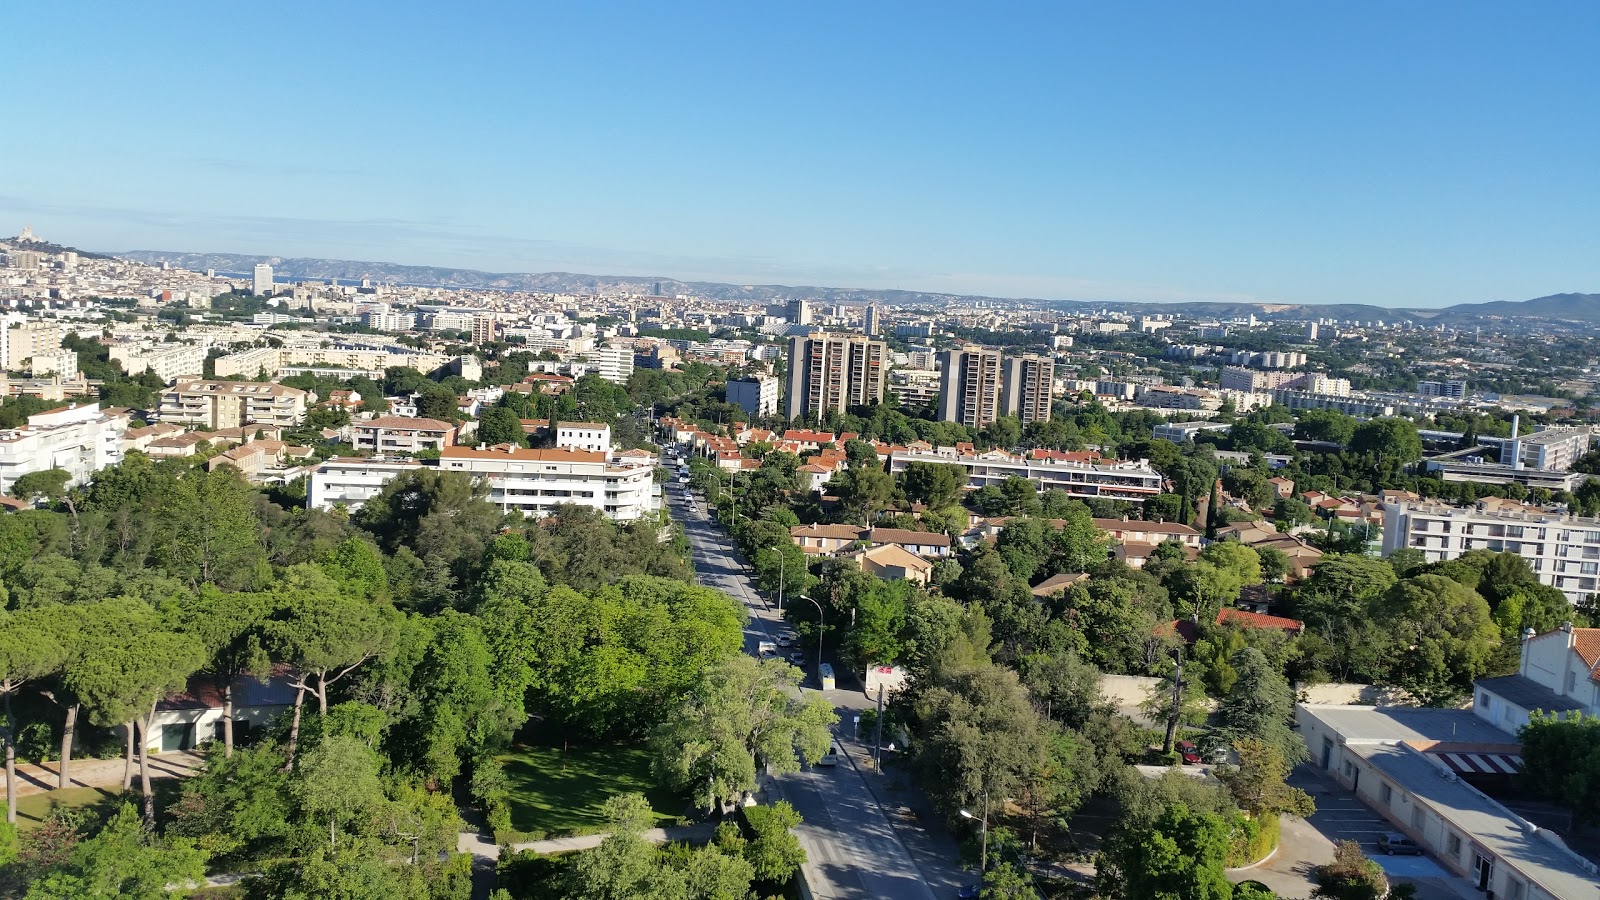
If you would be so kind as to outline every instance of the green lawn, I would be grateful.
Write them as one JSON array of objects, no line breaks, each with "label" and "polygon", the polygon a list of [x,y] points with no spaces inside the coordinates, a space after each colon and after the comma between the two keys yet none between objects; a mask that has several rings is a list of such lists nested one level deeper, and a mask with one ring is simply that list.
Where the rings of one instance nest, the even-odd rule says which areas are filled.
[{"label": "green lawn", "polygon": [[[120,797],[119,791],[88,787],[62,789],[22,796],[17,799],[18,814],[17,825],[20,831],[28,831],[42,823],[56,807],[79,808],[90,807],[105,816],[116,809]],[[164,779],[153,782],[158,812],[178,797],[179,786],[176,781]],[[138,809],[140,802],[135,781],[135,792],[128,798]]]},{"label": "green lawn", "polygon": [[606,825],[600,809],[607,798],[622,793],[643,792],[656,812],[657,825],[669,823],[685,812],[687,798],[657,786],[650,772],[650,754],[645,746],[634,744],[570,747],[564,755],[561,747],[521,746],[500,757],[511,784],[511,814],[513,827],[523,832],[542,832],[548,836],[597,831]]}]

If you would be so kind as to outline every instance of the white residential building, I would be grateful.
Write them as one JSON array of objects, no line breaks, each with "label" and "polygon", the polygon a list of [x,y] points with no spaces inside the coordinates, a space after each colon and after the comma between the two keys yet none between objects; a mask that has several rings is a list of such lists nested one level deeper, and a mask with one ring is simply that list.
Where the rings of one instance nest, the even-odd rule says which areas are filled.
[{"label": "white residential building", "polygon": [[1600,519],[1575,517],[1497,501],[1482,501],[1471,507],[1454,507],[1429,503],[1404,501],[1385,503],[1382,554],[1387,557],[1400,548],[1420,549],[1430,563],[1454,559],[1475,548],[1521,555],[1541,582],[1556,587],[1575,603],[1600,590]]},{"label": "white residential building", "polygon": [[293,367],[336,367],[345,369],[381,371],[392,367],[411,368],[423,373],[431,373],[446,364],[448,358],[443,355],[395,348],[338,345],[327,348],[319,345],[254,348],[218,358],[214,365],[216,377],[258,377],[264,371],[269,378],[282,369]]},{"label": "white residential building", "polygon": [[256,264],[253,269],[252,286],[252,294],[259,296],[266,296],[273,293],[273,269],[271,265],[265,264]]},{"label": "white residential building", "polygon": [[608,518],[625,522],[646,517],[659,509],[659,498],[654,479],[654,466],[647,463],[611,463],[605,453],[562,449],[479,449],[452,447],[444,449],[439,465],[441,471],[460,472],[487,479],[490,489],[489,500],[507,511],[518,510],[531,517],[542,517],[558,504],[575,504],[597,508]]},{"label": "white residential building", "polygon": [[765,375],[729,380],[726,385],[726,402],[740,406],[750,417],[765,418],[777,415],[779,392],[778,379]]},{"label": "white residential building", "polygon": [[79,373],[77,352],[72,350],[58,349],[34,354],[29,361],[28,369],[36,378],[45,375],[56,375],[63,379],[75,379]]},{"label": "white residential building", "polygon": [[0,369],[19,371],[25,369],[34,355],[59,350],[66,331],[59,322],[40,320],[17,321],[12,319],[5,330],[3,344],[0,348]]},{"label": "white residential building", "polygon": [[18,478],[26,474],[58,468],[69,472],[70,484],[84,484],[95,471],[121,462],[123,437],[128,428],[129,418],[126,411],[102,411],[97,403],[73,405],[30,416],[26,426],[0,431],[0,492],[8,491]]},{"label": "white residential building", "polygon": [[1558,629],[1535,637],[1530,628],[1522,643],[1518,673],[1476,680],[1473,710],[1479,717],[1501,729],[1514,734],[1529,722],[1531,712],[1537,710],[1566,717],[1579,714],[1600,716],[1600,628],[1576,628],[1568,622]]},{"label": "white residential building", "polygon": [[1225,434],[1231,430],[1232,424],[1200,420],[1202,421],[1169,422],[1156,425],[1153,430],[1153,439],[1166,440],[1179,444],[1189,441],[1202,432],[1212,431]]},{"label": "white residential building", "polygon": [[399,475],[422,469],[422,463],[415,460],[348,458],[328,459],[310,473],[307,488],[307,501],[310,508],[327,510],[340,506],[352,511],[359,509],[364,502],[379,494],[388,482]]},{"label": "white residential building", "polygon": [[192,344],[159,344],[152,346],[125,345],[113,345],[109,351],[110,359],[120,364],[131,377],[148,371],[169,384],[186,375],[198,376],[203,374],[207,350],[201,346]]},{"label": "white residential building", "polygon": [[991,485],[999,485],[1012,476],[1027,478],[1041,491],[1059,489],[1076,498],[1101,497],[1111,499],[1142,501],[1161,493],[1162,476],[1151,468],[1147,460],[1095,463],[1059,459],[1023,457],[997,450],[976,454],[959,452],[953,448],[896,450],[890,457],[890,472],[899,474],[912,462],[958,464],[968,471],[967,489],[978,489]]},{"label": "white residential building", "polygon": [[557,421],[556,445],[557,449],[568,449],[610,454],[611,448],[611,428],[607,423],[561,422]]}]

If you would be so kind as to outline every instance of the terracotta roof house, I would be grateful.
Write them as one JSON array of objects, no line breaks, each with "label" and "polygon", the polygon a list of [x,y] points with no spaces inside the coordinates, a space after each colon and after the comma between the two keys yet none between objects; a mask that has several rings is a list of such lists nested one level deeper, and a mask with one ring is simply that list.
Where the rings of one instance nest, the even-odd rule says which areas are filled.
[{"label": "terracotta roof house", "polygon": [[886,581],[905,580],[920,584],[928,584],[934,564],[894,544],[887,544],[850,554],[864,571]]},{"label": "terracotta roof house", "polygon": [[1062,593],[1074,585],[1086,581],[1090,578],[1088,573],[1078,572],[1076,573],[1061,573],[1054,575],[1032,588],[1031,592],[1034,597],[1042,599],[1053,597]]}]

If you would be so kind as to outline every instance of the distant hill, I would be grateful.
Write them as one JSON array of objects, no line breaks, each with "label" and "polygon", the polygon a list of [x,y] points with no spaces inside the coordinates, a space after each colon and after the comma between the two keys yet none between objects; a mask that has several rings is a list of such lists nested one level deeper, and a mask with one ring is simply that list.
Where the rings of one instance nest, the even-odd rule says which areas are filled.
[{"label": "distant hill", "polygon": [[42,253],[57,254],[68,252],[73,252],[84,258],[97,259],[112,259],[111,255],[86,251],[32,238],[24,241],[20,235],[7,238],[0,238],[0,243],[19,249],[35,250]]},{"label": "distant hill", "polygon": [[770,303],[799,299],[849,303],[877,302],[900,307],[983,301],[1004,305],[1018,302],[1045,303],[1065,310],[1110,309],[1133,313],[1199,313],[1225,319],[1253,314],[1268,319],[1296,320],[1322,318],[1461,324],[1486,318],[1538,318],[1600,324],[1600,294],[1559,294],[1530,300],[1464,304],[1438,309],[1394,309],[1361,304],[1312,305],[1233,302],[1172,303],[1055,301],[929,292],[776,285],[739,285],[710,282],[688,282],[666,277],[588,275],[573,273],[492,273],[478,270],[315,258],[281,258],[249,255],[137,250],[114,255],[151,264],[169,263],[185,269],[247,275],[256,263],[271,263],[277,276],[300,279],[355,281],[369,277],[373,282],[481,290],[505,290],[584,294],[610,291],[649,295],[659,288],[662,295],[690,294],[719,300]]},{"label": "distant hill", "polygon": [[1600,324],[1600,294],[1563,293],[1522,301],[1497,301],[1484,303],[1455,305],[1441,311],[1445,318],[1455,320],[1490,317],[1511,317],[1540,318]]}]

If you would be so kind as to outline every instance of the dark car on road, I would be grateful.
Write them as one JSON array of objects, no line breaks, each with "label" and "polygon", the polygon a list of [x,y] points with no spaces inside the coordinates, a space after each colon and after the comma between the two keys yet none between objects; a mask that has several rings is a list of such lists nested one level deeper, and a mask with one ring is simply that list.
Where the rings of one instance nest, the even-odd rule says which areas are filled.
[{"label": "dark car on road", "polygon": [[1189,765],[1198,765],[1202,763],[1203,759],[1198,747],[1193,743],[1189,741],[1181,741],[1176,744],[1176,748],[1180,755],[1184,764]]},{"label": "dark car on road", "polygon": [[1377,849],[1387,855],[1423,855],[1423,849],[1415,842],[1403,835],[1395,832],[1389,832],[1379,836],[1377,843]]}]

